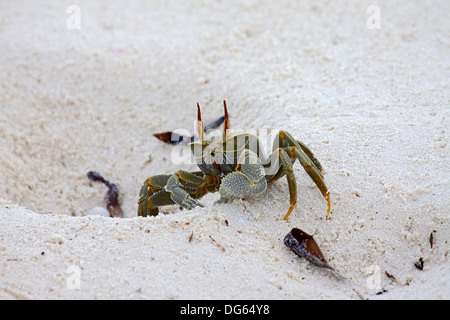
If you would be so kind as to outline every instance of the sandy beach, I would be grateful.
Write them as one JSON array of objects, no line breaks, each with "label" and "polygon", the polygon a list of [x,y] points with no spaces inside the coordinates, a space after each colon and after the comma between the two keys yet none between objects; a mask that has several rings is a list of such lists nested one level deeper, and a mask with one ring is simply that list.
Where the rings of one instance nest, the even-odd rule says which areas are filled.
[{"label": "sandy beach", "polygon": [[[343,1],[114,1],[40,1],[0,2],[0,205],[0,299],[450,299],[450,155],[449,151],[450,99],[450,2],[446,1]],[[270,184],[264,194],[221,202],[219,193],[204,196],[205,207],[187,211],[172,207],[155,217],[137,217],[139,190],[146,177],[180,170],[197,170],[195,165],[174,161],[175,148],[154,138],[151,134],[171,130],[193,132],[197,101],[202,107],[203,120],[208,123],[223,115],[222,101],[227,100],[232,128],[244,130],[285,130],[309,146],[324,167],[325,180],[331,194],[331,220],[326,220],[326,200],[298,162],[294,165],[298,195],[297,205],[288,220],[282,220],[289,206],[288,184],[285,178]],[[313,235],[328,261],[345,280],[298,257],[283,244],[283,237],[294,227]],[[119,187],[124,219],[92,215],[105,205],[105,185],[87,180],[86,172],[95,170]]]}]

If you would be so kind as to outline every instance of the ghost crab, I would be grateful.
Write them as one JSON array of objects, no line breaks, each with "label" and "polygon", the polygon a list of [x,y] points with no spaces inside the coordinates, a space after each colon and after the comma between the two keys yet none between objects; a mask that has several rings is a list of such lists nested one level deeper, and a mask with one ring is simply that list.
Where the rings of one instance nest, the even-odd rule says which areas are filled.
[{"label": "ghost crab", "polygon": [[297,186],[293,166],[297,159],[310,177],[315,183],[328,203],[327,219],[330,215],[330,194],[324,180],[321,165],[308,147],[285,131],[279,131],[275,138],[271,154],[267,158],[263,153],[260,142],[255,135],[247,133],[229,134],[230,123],[227,110],[226,101],[224,101],[223,133],[221,137],[214,136],[210,137],[205,136],[200,107],[197,103],[196,141],[189,143],[191,151],[200,171],[191,172],[180,170],[172,174],[155,175],[146,179],[141,189],[138,210],[138,216],[157,215],[161,206],[177,204],[187,209],[205,206],[198,200],[207,193],[219,191],[222,197],[239,197],[263,193],[267,189],[267,182],[273,182],[286,175],[289,188],[290,200],[290,206],[283,219],[287,219],[293,210],[297,202]]}]

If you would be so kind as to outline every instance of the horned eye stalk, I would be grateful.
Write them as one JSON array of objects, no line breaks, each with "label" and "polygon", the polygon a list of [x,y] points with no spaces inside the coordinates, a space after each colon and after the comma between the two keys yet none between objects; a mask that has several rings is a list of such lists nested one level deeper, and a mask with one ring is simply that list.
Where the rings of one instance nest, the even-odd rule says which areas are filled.
[{"label": "horned eye stalk", "polygon": [[199,103],[197,101],[197,120],[195,126],[195,133],[197,138],[201,140],[203,140],[204,132],[204,127],[203,122],[201,118],[201,111]]},{"label": "horned eye stalk", "polygon": [[226,137],[228,136],[227,132],[231,125],[231,123],[229,119],[228,114],[226,102],[226,100],[223,101],[224,107],[224,121],[223,130],[224,137]]},{"label": "horned eye stalk", "polygon": [[[201,116],[201,109],[199,104],[197,101],[197,120],[195,126],[195,137],[202,141],[205,133],[205,129]],[[224,137],[228,136],[228,130],[230,129],[231,123],[229,119],[226,102],[226,100],[223,101],[224,107],[224,116],[218,120],[224,121],[223,122],[223,133]]]},{"label": "horned eye stalk", "polygon": [[226,121],[224,120],[227,119],[227,125],[224,124],[224,134],[226,134],[227,130],[230,126],[230,123],[228,119],[228,113],[226,109],[226,101],[224,101],[225,109],[225,115],[208,124],[205,126],[201,118],[201,111],[199,103],[197,103],[197,120],[195,121],[194,134],[191,136],[180,135],[180,134],[170,131],[159,133],[152,134],[153,136],[162,141],[166,143],[174,145],[183,144],[187,144],[196,140],[204,141],[203,140],[205,133],[212,129],[218,128],[222,124]]}]

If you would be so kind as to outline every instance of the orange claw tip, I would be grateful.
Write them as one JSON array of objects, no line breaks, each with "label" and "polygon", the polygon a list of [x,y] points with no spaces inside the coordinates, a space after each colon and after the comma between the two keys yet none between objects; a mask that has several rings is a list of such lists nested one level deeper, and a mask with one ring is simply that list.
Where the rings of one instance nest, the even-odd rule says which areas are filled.
[{"label": "orange claw tip", "polygon": [[294,208],[294,207],[295,206],[291,205],[287,213],[283,218],[283,220],[287,220],[290,215],[292,212]]}]

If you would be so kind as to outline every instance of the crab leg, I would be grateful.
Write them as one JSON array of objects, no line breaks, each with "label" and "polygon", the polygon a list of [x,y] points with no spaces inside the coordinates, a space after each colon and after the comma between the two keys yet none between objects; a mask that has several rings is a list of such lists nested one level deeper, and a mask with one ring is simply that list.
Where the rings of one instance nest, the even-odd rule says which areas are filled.
[{"label": "crab leg", "polygon": [[139,216],[157,215],[159,211],[158,207],[167,205],[171,205],[176,203],[184,207],[191,209],[197,206],[204,206],[195,199],[201,197],[209,191],[216,188],[216,177],[204,175],[202,172],[188,172],[183,170],[179,170],[174,175],[157,175],[147,179],[141,189],[140,195],[138,213]]},{"label": "crab leg", "polygon": [[330,194],[326,185],[323,178],[322,174],[317,169],[312,162],[308,161],[306,154],[300,149],[292,146],[291,152],[291,156],[295,155],[296,158],[299,159],[300,163],[308,174],[318,187],[324,197],[327,201],[328,206],[327,213],[327,218],[329,218],[331,209]]},{"label": "crab leg", "polygon": [[280,148],[276,151],[281,162],[281,166],[283,171],[286,175],[289,188],[290,198],[290,206],[286,214],[283,219],[286,220],[289,216],[293,210],[296,204],[297,200],[297,186],[295,177],[293,169],[293,165],[289,156],[287,152],[284,149]]},{"label": "crab leg", "polygon": [[196,199],[203,197],[207,192],[213,192],[217,191],[219,180],[217,176],[211,175],[207,175],[200,171],[194,172],[190,172],[182,170],[178,170],[175,174],[181,183],[183,188],[188,192],[190,196]]},{"label": "crab leg", "polygon": [[268,182],[272,182],[277,180],[286,175],[289,188],[290,200],[290,206],[284,218],[285,221],[289,216],[293,210],[296,204],[297,200],[297,188],[296,179],[293,170],[293,164],[295,160],[291,158],[288,152],[283,148],[276,148],[272,153],[267,159],[265,168]]},{"label": "crab leg", "polygon": [[[322,167],[320,163],[318,163],[317,159],[314,158],[313,154],[307,146],[302,143],[301,144],[288,133],[288,132],[281,130],[279,133],[279,140],[280,146],[285,147],[296,147],[300,151],[306,162],[307,162],[312,165],[314,169],[323,179],[323,175],[321,172]],[[315,159],[315,161],[310,158],[310,156]],[[316,161],[318,164],[318,166],[316,166]]]},{"label": "crab leg", "polygon": [[180,181],[177,175],[172,175],[169,179],[165,188],[166,191],[170,193],[170,197],[174,202],[187,209],[192,209],[198,206],[205,207],[202,203],[191,197],[187,191],[183,189],[183,186]]},{"label": "crab leg", "polygon": [[310,159],[319,171],[322,172],[323,168],[319,161],[315,158],[313,153],[312,152],[305,144],[298,140],[295,141],[300,145],[301,148]]},{"label": "crab leg", "polygon": [[298,159],[300,163],[307,173],[315,183],[321,192],[324,198],[326,199],[328,207],[327,210],[327,218],[329,218],[331,209],[330,194],[324,180],[324,176],[321,172],[322,167],[318,161],[314,157],[311,151],[303,144],[299,144],[299,142],[293,138],[290,134],[284,131],[279,131],[279,142],[280,146],[282,146],[288,151],[291,158]]},{"label": "crab leg", "polygon": [[138,215],[140,216],[157,215],[159,211],[158,210],[158,206],[172,204],[174,202],[162,204],[161,202],[158,202],[159,198],[165,198],[163,193],[165,193],[164,188],[167,182],[171,175],[157,175],[147,179],[144,183],[141,189],[140,194],[140,198],[138,202]]},{"label": "crab leg", "polygon": [[217,176],[209,175],[205,175],[201,172],[188,172],[183,170],[179,170],[169,178],[165,187],[165,191],[169,192],[173,201],[185,208],[192,209],[197,206],[204,207],[202,203],[196,199],[200,198],[210,191],[216,191],[218,180]]},{"label": "crab leg", "polygon": [[203,182],[203,177],[202,179],[203,174],[200,172],[201,175],[199,175],[199,172],[190,172],[182,170],[180,170],[175,173],[175,175],[179,178],[180,182],[181,180],[188,183],[198,186]]}]

